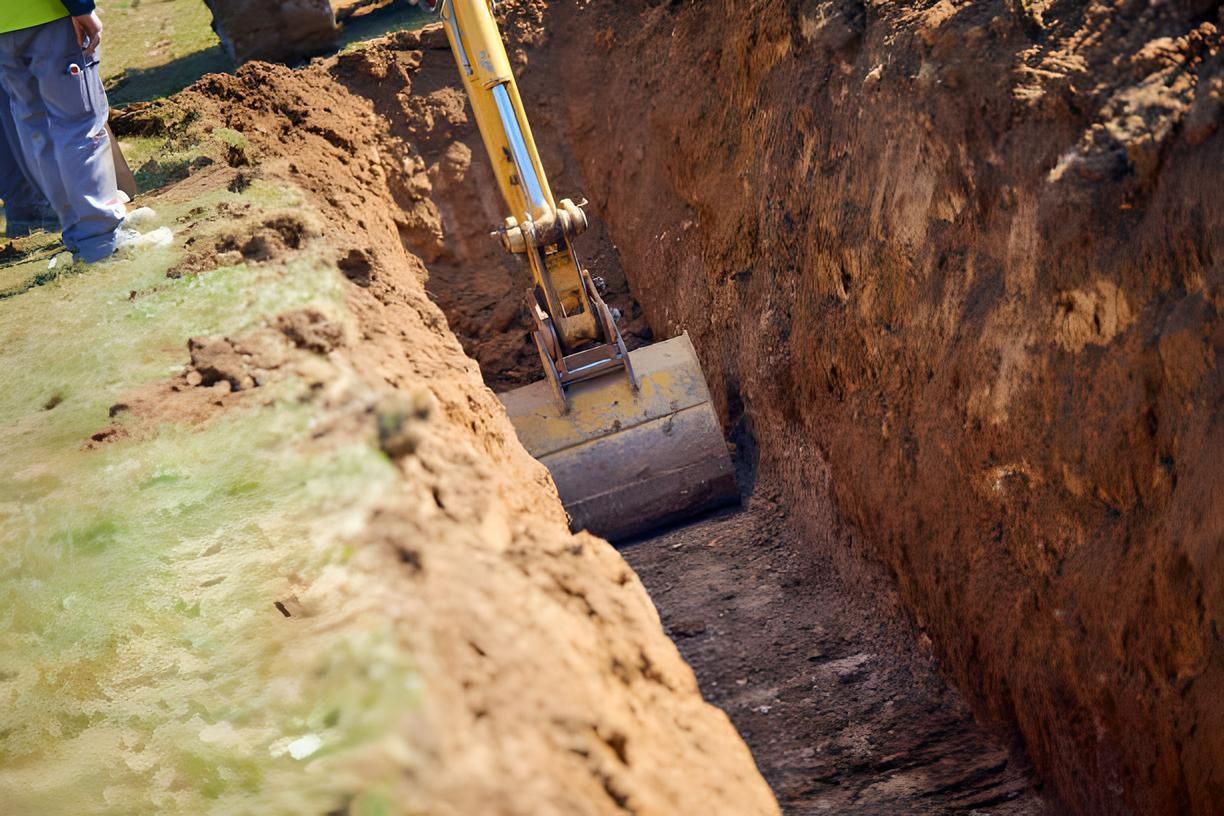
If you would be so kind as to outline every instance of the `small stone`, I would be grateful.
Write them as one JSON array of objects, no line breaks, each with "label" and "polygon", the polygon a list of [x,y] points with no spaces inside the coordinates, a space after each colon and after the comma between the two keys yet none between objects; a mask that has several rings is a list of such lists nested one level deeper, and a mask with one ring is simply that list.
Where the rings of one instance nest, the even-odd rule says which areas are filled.
[{"label": "small stone", "polygon": [[429,387],[421,386],[412,390],[408,396],[414,418],[420,421],[428,421],[435,413],[437,406],[437,399]]},{"label": "small stone", "polygon": [[427,388],[419,388],[408,394],[396,393],[383,398],[375,409],[380,448],[391,458],[401,458],[415,452],[424,439],[424,425],[432,413],[435,398]]}]

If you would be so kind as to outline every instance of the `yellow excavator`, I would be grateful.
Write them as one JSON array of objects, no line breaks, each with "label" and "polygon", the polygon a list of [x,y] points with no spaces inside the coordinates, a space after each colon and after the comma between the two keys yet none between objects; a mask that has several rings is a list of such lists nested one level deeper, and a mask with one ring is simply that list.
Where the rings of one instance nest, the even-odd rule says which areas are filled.
[{"label": "yellow excavator", "polygon": [[440,16],[509,215],[494,233],[508,252],[525,257],[533,282],[526,299],[534,324],[533,337],[543,365],[545,380],[499,395],[525,448],[548,467],[575,529],[586,529],[613,540],[626,539],[738,499],[733,468],[700,364],[687,334],[628,352],[613,315],[575,251],[574,239],[589,226],[583,202],[553,198],[494,15],[496,0],[420,0],[427,10]]},{"label": "yellow excavator", "polygon": [[[524,257],[534,282],[526,298],[546,379],[500,396],[526,449],[548,467],[576,529],[586,529],[616,541],[738,499],[733,470],[700,365],[687,334],[628,353],[613,315],[575,252],[574,239],[589,226],[582,202],[553,198],[495,18],[496,0],[406,0],[442,20],[509,215],[494,233],[507,251]],[[388,0],[300,0],[270,4],[263,0],[204,0],[213,12],[215,29],[233,59],[293,59],[336,47],[340,21],[388,4]]]}]

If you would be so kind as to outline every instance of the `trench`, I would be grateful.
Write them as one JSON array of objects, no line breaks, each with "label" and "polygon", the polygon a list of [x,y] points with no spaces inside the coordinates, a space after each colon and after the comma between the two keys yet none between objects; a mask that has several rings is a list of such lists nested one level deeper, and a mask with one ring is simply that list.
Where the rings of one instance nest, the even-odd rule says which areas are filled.
[{"label": "trench", "polygon": [[[831,556],[833,540],[852,534],[837,519],[826,485],[815,485],[798,514],[773,473],[759,464],[750,422],[741,405],[728,421],[743,506],[621,545],[621,552],[648,589],[668,633],[696,674],[704,696],[730,716],[786,813],[1054,814],[1015,738],[1005,727],[984,727],[943,676],[929,639],[913,628],[885,572],[860,562],[849,572]],[[493,391],[502,393],[541,377],[523,303],[529,275],[488,237],[488,225],[500,222],[501,205],[476,132],[470,123],[458,118],[425,132],[402,130],[432,170],[434,196],[447,236],[433,248],[408,245],[429,260],[428,291]],[[607,285],[606,299],[620,314],[620,324],[631,349],[658,338],[630,287],[609,223],[625,220],[616,211],[600,213],[576,245],[581,258]],[[583,165],[565,141],[565,110],[545,95],[535,96],[531,120],[555,189],[563,196],[584,189]],[[453,102],[453,69],[443,43],[436,41],[412,79],[413,95],[438,103]],[[525,93],[540,92],[543,81],[528,73],[523,80]],[[806,522],[821,515],[827,523],[815,530]],[[396,132],[393,108],[384,111]]]},{"label": "trench", "polygon": [[[1182,10],[1069,15],[1036,46],[1012,5],[968,8],[954,19],[893,10],[864,22],[861,4],[840,3],[826,19],[762,18],[728,12],[729,30],[688,4],[596,2],[579,6],[522,1],[510,17],[511,51],[554,191],[591,198],[596,225],[577,242],[580,255],[607,286],[631,347],[689,330],[739,460],[746,508],[624,547],[709,699],[727,709],[788,812],[951,812],[1216,813],[1220,729],[1211,726],[1224,654],[1212,610],[1219,608],[1218,465],[1207,452],[1219,437],[1218,315],[1220,187],[1201,183],[1218,170],[1218,105],[1196,103],[1180,70],[1145,61],[1156,46],[1173,49],[1208,81],[1224,67],[1212,24]],[[409,96],[357,75],[352,86],[415,152],[446,234],[400,229],[404,247],[429,263],[428,291],[495,392],[532,382],[539,371],[522,304],[527,274],[488,237],[504,215],[442,38],[423,35]],[[1147,82],[1174,88],[1188,124],[1160,120],[1171,107],[1144,109],[1163,140],[1149,163],[1097,173],[1113,155],[1142,155],[1145,143],[1097,144],[1095,109],[1029,103],[1052,88],[1038,64],[1063,64],[1070,52],[1100,68],[1099,108]],[[1114,73],[1120,50],[1151,77]],[[550,44],[539,23],[568,32]],[[416,207],[421,196],[395,194],[397,204]]]},{"label": "trench", "polygon": [[748,744],[786,814],[928,814],[981,813],[1034,816],[1059,812],[1045,801],[1023,755],[1002,735],[977,724],[963,700],[942,677],[929,640],[918,637],[887,602],[893,591],[882,577],[855,587],[794,528],[790,510],[775,487],[758,481],[741,511],[722,514],[630,544],[622,552],[644,582],[660,612],[665,629],[696,672],[705,698],[725,711]]},{"label": "trench", "polygon": [[[706,698],[727,711],[787,813],[1030,813],[1217,813],[1220,796],[1220,546],[1220,238],[1221,52],[1210,3],[1132,5],[1112,16],[1091,2],[1047,27],[1029,5],[997,2],[923,10],[836,1],[812,19],[797,1],[787,17],[728,16],[725,29],[695,4],[649,2],[554,4],[567,40],[550,45],[537,24],[552,4],[519,0],[510,39],[555,190],[592,198],[598,225],[579,242],[633,346],[691,330],[736,454],[744,506],[623,546]],[[453,345],[434,313],[410,302],[424,283],[491,388],[504,391],[538,377],[521,302],[526,275],[487,235],[503,216],[443,38],[413,31],[309,69],[313,87],[266,66],[202,82],[197,92],[244,101],[221,118],[275,153],[309,138],[318,155],[278,156],[278,168],[325,201],[339,265],[358,289],[369,288]],[[543,565],[580,564],[548,585],[588,624],[658,635],[650,616],[598,618],[583,591],[593,547],[534,552]],[[598,759],[627,768],[624,734],[588,733],[597,750],[558,750],[595,792],[621,811],[631,799]],[[437,362],[429,345],[413,360],[410,334],[371,320],[384,345],[366,362],[398,361],[382,378],[394,387]],[[476,438],[496,405],[474,381],[450,406]],[[233,143],[223,162],[200,178],[249,185],[246,149]],[[1054,68],[1090,64],[1102,80],[1096,88],[1065,86]],[[520,672],[554,644],[554,632],[539,633],[549,645],[500,664]],[[639,649],[641,679],[650,691],[660,678]],[[350,115],[356,135],[335,128],[334,104]],[[546,696],[553,688],[531,675],[523,686]],[[513,703],[500,712],[513,720],[531,710]],[[415,551],[399,564],[421,572]],[[1117,119],[1096,129],[1095,110]],[[481,664],[480,684],[500,679]],[[467,661],[489,656],[473,642]],[[284,86],[272,100],[263,80]]]},{"label": "trench", "polygon": [[[961,695],[943,677],[929,638],[915,630],[900,607],[895,587],[884,574],[862,563],[851,577],[799,529],[783,491],[750,460],[754,442],[742,430],[735,436],[743,506],[700,518],[620,545],[621,553],[647,587],[667,633],[696,674],[705,699],[728,713],[786,814],[994,814],[998,816],[1036,816],[1061,812],[1047,801],[1013,732],[977,723]],[[484,335],[476,345],[499,343],[499,362],[511,348],[529,362],[536,352],[516,330],[509,338]],[[484,375],[495,390],[507,390],[537,376],[529,365]],[[841,536],[827,494],[810,497],[830,521],[825,536]],[[448,298],[440,298],[453,325],[471,319]],[[629,293],[621,288],[616,301],[629,308]],[[651,333],[640,328],[634,337],[637,346]]]},{"label": "trench", "polygon": [[[863,564],[851,578],[797,528],[788,502],[770,474],[762,474],[751,459],[754,442],[742,427],[735,437],[743,505],[620,545],[621,553],[646,585],[667,632],[697,675],[704,697],[725,711],[744,738],[786,813],[911,814],[987,813],[1014,816],[1057,813],[1047,804],[1013,735],[978,724],[961,696],[944,680],[929,640],[909,625],[886,576]],[[517,325],[513,331],[466,338],[473,354],[482,361],[486,382],[499,392],[537,379],[534,350]],[[614,300],[626,314],[641,313],[606,248],[603,267],[590,265],[614,282]],[[461,295],[438,296],[453,325],[480,326],[462,307]],[[810,504],[824,504],[829,536],[840,535],[828,496],[815,491]],[[630,339],[640,346],[653,332],[639,323]],[[511,368],[489,370],[489,362],[503,365],[512,359]]]}]

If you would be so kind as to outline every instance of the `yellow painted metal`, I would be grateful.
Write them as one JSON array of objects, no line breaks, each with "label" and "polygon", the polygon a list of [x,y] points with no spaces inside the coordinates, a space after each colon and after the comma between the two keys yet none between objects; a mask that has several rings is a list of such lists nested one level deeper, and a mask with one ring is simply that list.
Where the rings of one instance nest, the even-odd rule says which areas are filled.
[{"label": "yellow painted metal", "polygon": [[570,386],[568,412],[557,403],[546,382],[539,382],[499,395],[525,448],[548,467],[576,529],[586,529],[613,540],[628,539],[651,529],[739,499],[732,465],[699,363],[687,334],[633,351],[630,356],[641,387],[635,392],[625,377],[607,376]]},{"label": "yellow painted metal", "polygon": [[532,395],[531,386],[504,394],[502,398],[512,409],[511,414],[521,441],[535,457],[545,456],[566,448],[696,406],[710,403],[709,393],[690,341],[686,335],[636,350],[631,356],[640,387],[636,393],[626,377],[607,377],[608,382],[596,381],[598,387],[574,385],[569,390],[568,410],[564,411],[555,400],[542,399],[524,402],[524,396]]},{"label": "yellow painted metal", "polygon": [[[510,208],[512,216],[518,219],[546,217],[556,206],[546,178],[504,45],[487,0],[448,0],[442,11],[448,37],[480,132],[491,161],[504,200]],[[503,128],[491,90],[498,85],[506,86],[536,172],[544,191],[549,210],[533,209],[525,196],[523,186],[513,183],[515,169],[508,137]]]},{"label": "yellow painted metal", "polygon": [[[514,220],[552,224],[557,217],[557,206],[543,168],[505,48],[488,0],[449,0],[442,5],[442,20],[502,195]],[[545,247],[534,248],[527,253],[535,283],[543,292],[560,340],[569,352],[588,342],[605,342],[581,278],[581,266],[567,240]],[[543,202],[532,202],[514,159],[513,134],[508,133],[494,94],[498,88],[504,88],[512,106],[515,122],[530,159],[531,171],[543,192]]]}]

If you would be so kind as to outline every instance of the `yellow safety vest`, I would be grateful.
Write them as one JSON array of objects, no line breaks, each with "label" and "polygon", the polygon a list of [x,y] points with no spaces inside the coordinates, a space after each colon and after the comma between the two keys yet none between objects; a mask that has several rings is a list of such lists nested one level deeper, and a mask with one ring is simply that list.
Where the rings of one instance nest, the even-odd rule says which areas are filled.
[{"label": "yellow safety vest", "polygon": [[68,11],[60,0],[0,0],[0,33],[6,33],[40,25],[69,16]]}]

